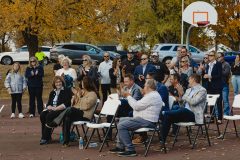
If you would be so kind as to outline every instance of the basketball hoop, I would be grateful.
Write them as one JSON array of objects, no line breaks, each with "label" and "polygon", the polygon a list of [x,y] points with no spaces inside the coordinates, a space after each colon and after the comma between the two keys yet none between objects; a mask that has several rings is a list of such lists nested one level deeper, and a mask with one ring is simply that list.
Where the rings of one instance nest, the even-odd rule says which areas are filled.
[{"label": "basketball hoop", "polygon": [[200,21],[198,22],[197,23],[198,27],[205,27],[209,25],[210,23],[210,21]]}]

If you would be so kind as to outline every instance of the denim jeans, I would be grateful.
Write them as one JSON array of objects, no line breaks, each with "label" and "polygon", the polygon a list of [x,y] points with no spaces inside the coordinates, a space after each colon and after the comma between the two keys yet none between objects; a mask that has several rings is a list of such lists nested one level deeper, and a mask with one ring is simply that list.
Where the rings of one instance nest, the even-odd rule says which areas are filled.
[{"label": "denim jeans", "polygon": [[234,96],[237,95],[240,91],[240,75],[232,75],[232,83],[234,92]]},{"label": "denim jeans", "polygon": [[155,124],[152,122],[146,120],[139,117],[134,117],[136,118],[130,117],[121,117],[119,123],[117,126],[118,130],[117,141],[117,147],[122,149],[126,148],[127,151],[135,151],[135,149],[132,143],[132,141],[130,131],[134,131],[140,128],[147,127],[151,128],[155,127]]},{"label": "denim jeans", "polygon": [[224,113],[224,115],[229,115],[230,114],[229,111],[230,113],[229,100],[229,85],[227,83],[223,83],[222,97],[223,99]]},{"label": "denim jeans", "polygon": [[179,122],[195,122],[195,116],[193,112],[185,108],[180,108],[180,109],[168,111],[165,112],[163,117],[164,117],[162,124],[161,132],[162,134],[162,138],[163,142],[165,142],[169,132],[171,124]]}]

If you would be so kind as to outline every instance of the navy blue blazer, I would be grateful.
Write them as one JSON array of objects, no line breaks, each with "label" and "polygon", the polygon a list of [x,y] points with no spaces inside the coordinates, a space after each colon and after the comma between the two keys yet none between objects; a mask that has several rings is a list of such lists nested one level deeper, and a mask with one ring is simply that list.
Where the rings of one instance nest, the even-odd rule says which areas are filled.
[{"label": "navy blue blazer", "polygon": [[[216,63],[213,67],[211,74],[212,77],[210,83],[208,80],[207,83],[208,81],[208,86],[207,90],[210,92],[215,91],[222,91],[222,63],[218,62],[217,62]],[[209,69],[209,65],[207,65],[206,72],[207,75]]]},{"label": "navy blue blazer", "polygon": [[159,82],[158,81],[156,91],[159,93],[162,99],[162,100],[165,104],[165,106],[163,106],[162,111],[166,111],[169,110],[169,93],[167,87],[163,84]]},{"label": "navy blue blazer", "polygon": [[148,63],[146,67],[144,74],[143,71],[143,66],[141,65],[139,65],[135,68],[134,73],[135,83],[141,87],[143,88],[144,86],[145,80],[146,79],[143,80],[141,82],[139,79],[139,75],[143,75],[144,77],[144,78],[146,78],[147,74],[150,73],[156,73],[156,69],[155,66],[149,63]]}]

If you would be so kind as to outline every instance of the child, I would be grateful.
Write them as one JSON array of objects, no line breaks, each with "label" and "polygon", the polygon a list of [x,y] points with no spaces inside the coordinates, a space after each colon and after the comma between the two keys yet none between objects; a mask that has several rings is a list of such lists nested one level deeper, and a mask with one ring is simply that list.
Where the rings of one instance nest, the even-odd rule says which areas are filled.
[{"label": "child", "polygon": [[5,86],[6,88],[10,95],[11,93],[12,105],[12,113],[10,118],[15,118],[16,102],[17,104],[17,105],[19,113],[18,117],[20,118],[24,118],[24,116],[22,112],[22,106],[21,102],[22,98],[22,94],[25,90],[27,86],[25,77],[21,74],[20,69],[20,64],[17,62],[15,62],[12,67],[12,68],[8,74],[5,80]]}]

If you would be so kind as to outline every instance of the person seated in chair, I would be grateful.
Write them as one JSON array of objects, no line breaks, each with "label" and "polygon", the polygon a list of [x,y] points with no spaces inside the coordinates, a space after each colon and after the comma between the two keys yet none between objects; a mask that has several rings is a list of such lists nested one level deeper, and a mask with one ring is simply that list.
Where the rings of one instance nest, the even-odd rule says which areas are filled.
[{"label": "person seated in chair", "polygon": [[40,145],[47,144],[48,144],[51,139],[52,128],[51,127],[47,127],[49,123],[50,123],[58,116],[68,107],[71,105],[71,100],[72,94],[71,89],[68,89],[64,88],[65,82],[62,76],[55,76],[53,80],[53,81],[52,85],[54,89],[50,92],[48,101],[47,106],[47,108],[41,112],[40,117],[41,124],[42,128],[42,136],[40,141]]},{"label": "person seated in chair", "polygon": [[[142,98],[142,94],[141,92],[142,88],[135,83],[134,80],[134,76],[131,74],[126,74],[124,78],[124,88],[122,89],[127,89],[131,95],[135,100],[140,100]],[[121,106],[119,107],[117,116],[120,117],[132,117],[132,114],[133,110],[129,104],[127,99],[125,98],[121,99],[120,98],[121,104]]]},{"label": "person seated in chair", "polygon": [[116,148],[111,149],[110,152],[113,153],[119,153],[119,156],[131,157],[137,155],[133,145],[129,131],[134,131],[140,128],[147,127],[151,128],[155,127],[155,123],[158,122],[159,118],[159,114],[163,104],[161,97],[157,91],[156,90],[157,84],[155,80],[151,79],[148,80],[146,80],[143,91],[144,93],[144,97],[140,100],[136,100],[132,97],[128,91],[123,91],[123,96],[128,98],[127,99],[129,104],[133,109],[133,117],[124,117],[120,118],[120,120],[117,126],[118,129],[117,142]]},{"label": "person seated in chair", "polygon": [[201,76],[196,74],[192,74],[189,78],[189,86],[190,88],[186,90],[186,91],[182,98],[184,107],[182,107],[176,110],[167,111],[163,111],[162,136],[163,143],[167,142],[166,141],[167,136],[170,129],[171,124],[181,122],[195,122],[198,124],[203,124],[204,116],[204,110],[207,99],[207,92],[205,88],[200,85],[201,80]]},{"label": "person seated in chair", "polygon": [[82,81],[82,89],[79,90],[75,96],[73,96],[72,101],[73,106],[68,109],[63,120],[63,133],[64,141],[63,145],[66,147],[68,146],[70,137],[70,130],[72,122],[77,121],[82,121],[86,120],[87,121],[91,120],[92,117],[94,113],[94,109],[97,99],[96,88],[93,82],[89,77],[85,76]]}]

